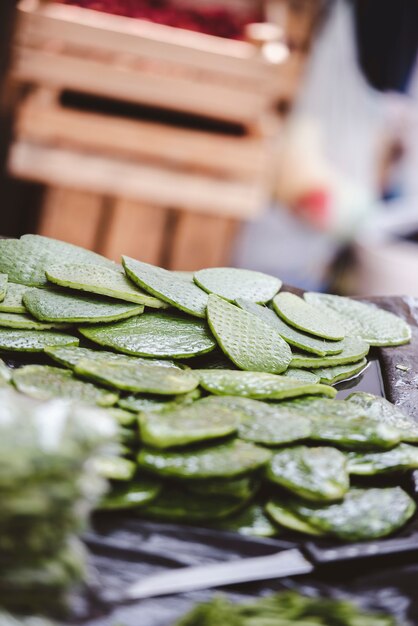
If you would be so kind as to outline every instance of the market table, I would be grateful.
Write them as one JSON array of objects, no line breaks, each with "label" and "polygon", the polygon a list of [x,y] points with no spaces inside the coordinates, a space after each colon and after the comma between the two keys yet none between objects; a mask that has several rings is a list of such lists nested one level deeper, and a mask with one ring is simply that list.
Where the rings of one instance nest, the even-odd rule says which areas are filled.
[{"label": "market table", "polygon": [[[167,569],[270,554],[302,544],[303,538],[284,531],[277,539],[260,539],[184,525],[162,524],[139,520],[133,515],[110,514],[95,516],[92,529],[85,537],[90,552],[91,578],[88,594],[74,599],[75,616],[70,621],[85,626],[110,626],[116,624],[127,626],[170,626],[195,603],[206,600],[219,590],[209,590],[145,600],[127,605],[119,602],[123,592],[135,580]],[[359,570],[348,571],[345,567],[326,575],[315,574],[307,576],[234,586],[221,591],[238,600],[245,600],[274,590],[293,589],[308,594],[351,599],[367,608],[385,610],[393,613],[401,620],[409,619],[412,624],[418,623],[418,599],[416,593],[418,561],[400,562],[391,558],[379,564]],[[412,342],[405,346],[376,350],[370,366],[363,375],[349,382],[338,385],[341,398],[356,389],[385,394],[388,399],[418,419],[418,299],[405,297],[372,299],[380,306],[399,315],[412,326]],[[396,536],[415,537],[418,545],[418,519],[416,518]],[[418,494],[418,473],[405,479],[405,487],[411,493]]]}]

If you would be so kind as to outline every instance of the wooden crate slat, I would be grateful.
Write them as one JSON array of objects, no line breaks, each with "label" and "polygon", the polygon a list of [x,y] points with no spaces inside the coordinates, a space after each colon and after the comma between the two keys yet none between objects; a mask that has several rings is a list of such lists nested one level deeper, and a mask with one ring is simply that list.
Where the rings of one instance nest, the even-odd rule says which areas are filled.
[{"label": "wooden crate slat", "polygon": [[281,0],[269,0],[267,7],[267,18],[273,21],[280,20],[284,27],[286,40],[292,48],[296,48],[305,49],[309,47],[321,12],[324,8],[325,3],[320,0]]},{"label": "wooden crate slat", "polygon": [[261,213],[266,202],[266,191],[263,184],[210,177],[197,174],[191,176],[187,173],[169,170],[143,163],[133,163],[127,160],[109,159],[83,153],[22,142],[18,142],[11,148],[9,160],[9,170],[12,175],[43,183],[88,190],[101,194],[130,198],[148,204],[164,207],[171,206],[193,211],[199,210],[203,213],[216,213],[243,219],[252,218]]},{"label": "wooden crate slat", "polygon": [[113,201],[105,233],[99,249],[100,253],[119,262],[122,254],[153,264],[160,264],[164,242],[167,211],[163,209],[145,205],[134,201],[123,199]]},{"label": "wooden crate slat", "polygon": [[49,94],[45,90],[40,89],[28,97],[21,105],[16,124],[16,134],[18,138],[36,142],[85,149],[101,154],[129,156],[163,162],[194,170],[207,170],[243,178],[259,178],[266,169],[267,151],[264,138],[251,136],[235,137],[223,134],[176,127],[157,123],[87,112],[61,107],[58,102],[48,98]]},{"label": "wooden crate slat", "polygon": [[290,103],[294,102],[300,89],[303,76],[306,66],[307,57],[305,53],[299,50],[298,50],[291,53],[288,60],[281,69],[281,76],[280,89],[277,95],[280,102],[286,101]]},{"label": "wooden crate slat", "polygon": [[268,62],[259,55],[253,45],[245,42],[225,39],[125,17],[112,15],[77,7],[67,6],[52,3],[41,6],[36,2],[22,2],[20,8],[21,36],[24,42],[54,39],[95,49],[101,49],[117,54],[137,55],[154,61],[158,61],[183,64],[187,67],[210,71],[259,83],[264,83],[263,90],[275,79],[277,65]]},{"label": "wooden crate slat", "polygon": [[262,117],[269,104],[263,94],[230,88],[227,84],[213,84],[206,82],[194,82],[183,76],[163,75],[139,73],[134,68],[124,68],[123,72],[119,67],[90,59],[71,57],[40,50],[20,48],[16,56],[14,71],[14,77],[20,80],[44,84],[114,98],[116,93],[118,99],[162,107],[248,125],[253,124]]},{"label": "wooden crate slat", "polygon": [[205,215],[189,212],[179,214],[173,235],[169,264],[169,269],[191,271],[207,267],[226,266],[230,265],[230,256],[232,252],[233,242],[238,224],[236,220],[219,216]]},{"label": "wooden crate slat", "polygon": [[54,187],[49,187],[46,192],[38,226],[38,234],[62,240],[92,250],[96,250],[97,240],[103,208],[103,199],[95,194],[77,190]]}]

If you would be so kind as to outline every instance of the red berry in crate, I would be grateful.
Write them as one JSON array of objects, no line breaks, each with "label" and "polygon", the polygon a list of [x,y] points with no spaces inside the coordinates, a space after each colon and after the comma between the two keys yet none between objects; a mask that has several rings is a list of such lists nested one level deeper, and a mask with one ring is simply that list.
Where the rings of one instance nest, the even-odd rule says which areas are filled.
[{"label": "red berry in crate", "polygon": [[206,7],[195,7],[176,6],[175,2],[168,0],[55,0],[62,3],[79,6],[93,10],[151,21],[157,23],[204,33],[226,38],[239,39],[243,37],[245,25],[252,21],[259,21],[263,18],[255,11],[244,16],[238,14],[220,4]]}]

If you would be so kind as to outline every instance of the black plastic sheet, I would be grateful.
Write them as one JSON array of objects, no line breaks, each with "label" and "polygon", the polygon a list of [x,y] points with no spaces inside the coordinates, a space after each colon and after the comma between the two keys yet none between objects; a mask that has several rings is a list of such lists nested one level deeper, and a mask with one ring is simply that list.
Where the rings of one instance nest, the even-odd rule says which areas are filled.
[{"label": "black plastic sheet", "polygon": [[[138,579],[170,568],[217,562],[269,554],[298,544],[283,540],[265,540],[251,539],[214,531],[131,520],[117,520],[98,523],[95,534],[87,538],[93,570],[95,590],[87,607],[87,613],[79,615],[79,623],[99,626],[113,626],[117,624],[128,626],[170,626],[195,603],[206,600],[220,590],[210,590],[145,600],[131,604],[120,604],[125,588]],[[396,565],[387,562],[384,567],[367,568],[360,572],[334,571],[326,576],[312,575],[259,583],[231,586],[221,591],[236,600],[242,601],[274,591],[292,589],[308,595],[350,599],[366,608],[385,610],[412,624],[418,624],[418,600],[416,592],[416,583],[418,575],[418,564]]]}]

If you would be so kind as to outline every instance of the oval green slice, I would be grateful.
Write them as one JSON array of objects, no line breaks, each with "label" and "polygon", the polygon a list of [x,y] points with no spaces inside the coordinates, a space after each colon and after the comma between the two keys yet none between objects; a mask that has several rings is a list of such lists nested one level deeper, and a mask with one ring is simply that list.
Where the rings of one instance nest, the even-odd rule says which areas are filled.
[{"label": "oval green slice", "polygon": [[308,418],[296,415],[290,411],[280,411],[277,406],[256,400],[234,396],[218,396],[213,399],[213,403],[217,402],[221,406],[227,407],[234,411],[241,411],[241,418],[238,430],[238,435],[241,439],[268,446],[279,446],[308,438],[311,432],[311,423]]},{"label": "oval green slice", "polygon": [[45,353],[57,362],[73,370],[77,364],[84,359],[102,361],[104,360],[109,361],[143,364],[143,365],[167,367],[178,367],[174,361],[169,360],[135,357],[109,351],[78,347],[58,347],[46,348]]},{"label": "oval green slice", "polygon": [[139,508],[148,504],[157,498],[162,489],[162,483],[155,479],[141,477],[126,485],[114,487],[110,493],[106,495],[99,505],[99,510],[127,510]]},{"label": "oval green slice", "polygon": [[136,425],[137,419],[137,415],[133,412],[117,407],[111,407],[107,409],[104,409],[109,416],[120,426],[124,428],[128,428]]},{"label": "oval green slice", "polygon": [[252,313],[277,330],[283,339],[292,346],[320,356],[325,356],[329,354],[337,354],[342,351],[343,345],[341,341],[332,341],[309,335],[290,326],[273,311],[269,308],[244,299],[237,299],[236,304],[249,313]]},{"label": "oval green slice", "polygon": [[401,409],[382,397],[364,392],[356,392],[349,395],[346,399],[350,406],[354,407],[370,419],[386,424],[397,430],[400,434],[402,441],[409,442],[418,442],[418,424],[416,420],[403,412]]},{"label": "oval green slice", "polygon": [[27,286],[9,282],[7,286],[7,290],[4,299],[0,303],[0,311],[7,313],[25,313],[26,309],[23,303],[23,295],[28,288]]},{"label": "oval green slice", "polygon": [[327,398],[319,398],[315,396],[306,396],[308,397],[297,398],[284,402],[280,402],[275,405],[279,411],[284,410],[290,410],[298,414],[311,418],[318,418],[322,419],[329,418],[336,418],[349,419],[364,418],[366,415],[365,411],[360,408],[350,404],[347,408],[347,402],[340,400],[331,400]]},{"label": "oval green slice", "polygon": [[144,306],[103,298],[93,297],[67,292],[54,291],[47,289],[28,289],[23,296],[23,302],[30,313],[37,319],[41,321],[75,323],[88,323],[111,322],[142,314]]},{"label": "oval green slice", "polygon": [[292,531],[307,534],[313,536],[322,536],[324,533],[300,518],[287,506],[285,500],[277,498],[272,498],[267,504],[265,508],[267,513],[275,523],[282,527]]},{"label": "oval green slice", "polygon": [[78,338],[67,334],[50,331],[44,331],[0,328],[0,350],[15,352],[43,352],[45,348],[60,345],[77,346],[79,342]]},{"label": "oval green slice", "polygon": [[363,339],[355,337],[348,337],[341,342],[344,343],[342,352],[336,355],[331,355],[322,357],[294,352],[290,366],[290,368],[310,368],[314,369],[319,368],[332,367],[360,361],[368,354],[370,347]]},{"label": "oval green slice", "polygon": [[[341,365],[332,367],[318,368],[315,371],[319,378],[321,383],[332,385],[338,382],[347,380],[361,374],[366,368],[368,363],[366,358],[364,358],[357,363]],[[302,372],[306,370],[298,370]]]},{"label": "oval green slice", "polygon": [[215,496],[219,495],[237,498],[241,500],[247,500],[253,496],[260,486],[260,482],[252,476],[228,480],[223,479],[211,480],[203,480],[183,481],[182,486],[191,492],[201,495]]},{"label": "oval green slice", "polygon": [[68,328],[70,324],[66,324],[59,322],[41,322],[27,314],[0,312],[0,327],[17,329],[40,330],[61,329]]},{"label": "oval green slice", "polygon": [[195,370],[199,377],[201,386],[208,391],[216,395],[233,395],[256,399],[278,400],[312,394],[317,394],[332,397],[336,396],[336,390],[328,385],[314,384],[307,384],[288,377],[261,372],[250,372],[231,370]]},{"label": "oval green slice", "polygon": [[7,274],[1,273],[0,274],[0,301],[1,303],[4,299],[7,291],[8,282],[8,278]]},{"label": "oval green slice", "polygon": [[175,307],[191,315],[204,318],[206,314],[207,298],[207,294],[191,281],[162,268],[138,261],[124,255],[122,258],[124,268],[128,277],[138,286],[154,296]]},{"label": "oval green slice", "polygon": [[12,379],[15,386],[19,391],[33,398],[40,400],[46,400],[54,398],[63,398],[70,399],[91,405],[96,405],[105,407],[114,405],[118,399],[118,395],[105,389],[101,389],[92,384],[75,379],[70,371],[55,367],[38,365],[28,365],[14,371]]},{"label": "oval green slice", "polygon": [[346,334],[360,337],[373,346],[392,346],[401,345],[409,342],[411,338],[411,328],[405,321],[396,315],[384,310],[373,304],[362,302],[346,297],[309,292],[304,295],[305,301],[325,312],[329,311],[339,316],[346,329]]},{"label": "oval green slice", "polygon": [[220,496],[209,497],[187,492],[183,489],[177,488],[173,486],[166,486],[155,500],[149,504],[141,508],[139,512],[141,516],[149,517],[156,520],[184,522],[188,523],[205,522],[212,520],[220,519],[230,515],[241,508],[243,504],[241,500]]},{"label": "oval green slice", "polygon": [[171,407],[174,398],[166,398],[159,396],[145,396],[129,395],[122,398],[118,401],[118,406],[124,409],[135,413],[148,411],[157,412]]},{"label": "oval green slice", "polygon": [[186,358],[210,352],[217,346],[205,321],[180,316],[175,314],[159,313],[146,313],[117,324],[97,325],[93,327],[83,327],[79,328],[80,333],[95,343],[135,356]]},{"label": "oval green slice", "polygon": [[273,299],[273,305],[278,315],[284,319],[290,325],[298,329],[316,336],[331,340],[342,340],[346,333],[343,325],[331,314],[324,314],[323,310],[308,303],[298,296],[289,292],[281,292]]},{"label": "oval green slice", "polygon": [[309,397],[276,404],[278,412],[289,411],[296,415],[305,416],[311,420],[311,432],[310,439],[334,444],[340,447],[350,449],[388,449],[400,443],[401,433],[393,425],[371,419],[365,416],[365,412],[361,408],[344,401],[321,398]]},{"label": "oval green slice", "polygon": [[353,452],[347,454],[349,473],[353,475],[368,476],[401,472],[413,469],[418,469],[418,447],[403,443],[389,451],[366,453],[359,453]]},{"label": "oval green slice", "polygon": [[199,384],[199,378],[189,370],[183,370],[179,368],[162,367],[146,365],[139,363],[131,363],[114,361],[82,359],[75,367],[75,374],[90,379],[103,385],[126,391],[168,395],[174,395],[186,393],[196,388]]},{"label": "oval green slice", "polygon": [[352,488],[345,496],[342,502],[320,507],[292,501],[291,509],[298,516],[321,531],[346,541],[357,541],[378,539],[389,535],[403,526],[415,513],[416,505],[409,495],[399,487],[387,488],[362,489]]},{"label": "oval green slice", "polygon": [[208,293],[217,295],[225,299],[230,302],[234,302],[239,298],[243,298],[258,303],[264,303],[269,301],[275,296],[282,286],[282,281],[276,278],[260,272],[245,269],[222,267],[217,267],[200,270],[194,273],[194,280],[202,289]]},{"label": "oval green slice", "polygon": [[178,407],[179,404],[190,404],[200,397],[201,393],[199,389],[194,389],[192,392],[167,398],[155,395],[128,395],[118,401],[118,405],[124,409],[138,413],[145,412],[156,412],[174,409]]},{"label": "oval green slice", "polygon": [[133,461],[119,457],[109,456],[103,456],[101,457],[96,457],[93,461],[96,472],[105,479],[115,481],[128,481],[132,480],[136,472],[136,465]]},{"label": "oval green slice", "polygon": [[269,481],[282,487],[300,497],[315,502],[334,501],[342,499],[349,488],[349,475],[347,469],[347,460],[344,454],[331,447],[319,447],[295,446],[275,453],[266,469],[266,476]]},{"label": "oval green slice", "polygon": [[133,282],[129,280],[121,267],[115,266],[115,268],[102,265],[86,264],[61,264],[48,267],[46,271],[46,275],[49,281],[57,285],[75,290],[79,290],[91,293],[110,297],[119,300],[140,304],[152,308],[166,308],[167,304],[143,291],[138,288]]},{"label": "oval green slice", "polygon": [[399,443],[400,439],[400,432],[388,425],[383,423],[378,423],[372,420],[365,418],[360,418],[352,420],[341,418],[315,419],[312,423],[312,431],[311,438],[316,441],[321,441],[334,444],[345,449],[384,449],[391,448]]},{"label": "oval green slice", "polygon": [[252,504],[241,511],[221,521],[217,522],[212,525],[215,529],[231,532],[236,532],[242,535],[260,537],[275,537],[280,533],[264,512],[263,507],[257,504]]},{"label": "oval green slice", "polygon": [[292,354],[288,345],[275,330],[258,318],[215,295],[210,295],[208,300],[207,313],[209,325],[222,350],[240,369],[252,371],[263,371],[277,374],[286,370],[292,358]]},{"label": "oval green slice", "polygon": [[47,282],[45,272],[48,267],[56,263],[58,258],[62,263],[70,262],[75,263],[87,263],[100,264],[109,267],[115,267],[115,263],[100,255],[72,244],[38,235],[23,235],[20,240],[12,239],[0,240],[0,272],[8,273],[9,281],[29,286],[38,287],[46,286]]},{"label": "oval green slice", "polygon": [[138,457],[139,466],[146,470],[158,475],[181,479],[228,478],[241,476],[249,474],[264,466],[269,461],[271,453],[267,450],[246,442],[235,440],[228,443],[187,451],[171,452],[165,452],[154,450],[150,448],[145,448],[140,451]]},{"label": "oval green slice", "polygon": [[212,397],[199,400],[188,406],[180,407],[174,410],[157,413],[143,413],[139,418],[141,442],[154,448],[163,449],[189,445],[193,443],[208,441],[228,436],[236,432],[239,424],[240,413],[225,406],[217,405],[212,402]]},{"label": "oval green slice", "polygon": [[295,368],[291,368],[286,371],[283,375],[302,382],[311,384],[324,383],[329,384],[328,381],[321,380],[319,374],[307,370]]}]

